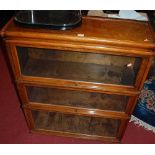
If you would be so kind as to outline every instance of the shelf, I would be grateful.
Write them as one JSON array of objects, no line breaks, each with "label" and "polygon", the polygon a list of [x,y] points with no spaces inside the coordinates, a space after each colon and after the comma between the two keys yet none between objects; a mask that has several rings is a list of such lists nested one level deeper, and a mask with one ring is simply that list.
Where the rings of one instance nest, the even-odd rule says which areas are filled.
[{"label": "shelf", "polygon": [[111,84],[126,85],[130,85],[128,86],[134,85],[139,68],[141,63],[141,59],[139,58],[123,56],[108,55],[92,53],[73,52],[63,51],[59,51],[44,49],[31,48],[17,47],[18,54],[21,67],[21,71],[23,75],[37,77],[50,78],[63,79],[79,81],[93,82]]},{"label": "shelf", "polygon": [[59,89],[53,88],[40,87],[32,86],[26,86],[27,93],[29,101],[30,102],[36,104],[34,103],[39,103],[53,105],[61,105],[66,106],[79,107],[93,109],[109,110],[114,111],[120,111],[124,112],[127,104],[128,102],[128,98],[127,96],[119,95],[110,95],[101,93],[87,92],[83,91]]},{"label": "shelf", "polygon": [[116,137],[120,123],[120,121],[115,119],[100,118],[96,118],[83,116],[79,116],[67,114],[64,114],[56,112],[52,112],[34,111],[33,109],[32,114],[34,121],[36,130],[37,129],[41,129],[53,131],[69,132],[74,133],[78,133],[90,135],[104,136],[111,137]]}]

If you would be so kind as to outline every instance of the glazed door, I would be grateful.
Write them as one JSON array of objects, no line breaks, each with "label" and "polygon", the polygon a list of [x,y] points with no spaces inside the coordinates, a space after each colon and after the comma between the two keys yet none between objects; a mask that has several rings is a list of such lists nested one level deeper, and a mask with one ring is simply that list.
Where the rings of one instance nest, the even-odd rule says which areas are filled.
[{"label": "glazed door", "polygon": [[116,137],[117,135],[120,124],[121,121],[117,119],[105,118],[97,118],[85,116],[81,116],[69,114],[66,114],[58,112],[51,112],[43,111],[31,110],[34,124],[36,130],[41,130],[57,132],[70,133],[84,135],[98,136],[109,137]]},{"label": "glazed door", "polygon": [[46,49],[37,48],[23,47],[17,46],[17,51],[18,61],[20,65],[20,71],[23,76],[31,77],[35,77],[48,78],[65,80],[85,82],[94,83],[98,83],[118,85],[130,86],[134,86],[141,66],[142,59],[141,57],[127,56],[115,55],[96,53],[86,52],[66,51]]},{"label": "glazed door", "polygon": [[42,107],[45,105],[49,105],[49,106],[53,105],[53,106],[58,108],[64,106],[69,108],[70,107],[81,109],[81,108],[88,109],[87,111],[91,113],[94,109],[94,111],[96,114],[98,110],[116,111],[121,112],[125,112],[128,103],[129,97],[129,96],[118,95],[101,93],[92,92],[88,92],[79,90],[70,90],[59,88],[53,88],[34,86],[25,86],[24,89],[26,88],[26,92],[28,99],[28,103],[34,104],[34,105],[38,104]]}]

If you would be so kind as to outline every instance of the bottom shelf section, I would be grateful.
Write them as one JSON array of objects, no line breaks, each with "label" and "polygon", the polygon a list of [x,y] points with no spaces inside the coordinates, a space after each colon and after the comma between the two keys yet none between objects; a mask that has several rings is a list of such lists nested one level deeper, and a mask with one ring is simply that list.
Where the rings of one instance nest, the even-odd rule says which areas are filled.
[{"label": "bottom shelf section", "polygon": [[52,112],[40,111],[32,110],[32,115],[34,120],[35,128],[35,129],[39,129],[51,131],[55,131],[71,133],[76,134],[83,134],[95,136],[112,137],[116,137],[120,124],[120,120],[107,118],[102,118],[83,116],[73,115],[69,114],[65,114],[57,112]]}]

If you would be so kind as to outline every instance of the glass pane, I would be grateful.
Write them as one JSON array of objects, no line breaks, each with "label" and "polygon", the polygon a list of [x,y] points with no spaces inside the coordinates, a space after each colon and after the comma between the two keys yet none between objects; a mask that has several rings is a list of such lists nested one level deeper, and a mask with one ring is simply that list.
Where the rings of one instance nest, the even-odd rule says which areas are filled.
[{"label": "glass pane", "polygon": [[18,54],[21,67],[22,74],[29,76],[43,77],[52,78],[57,78],[62,79],[73,80],[93,82],[113,84],[126,85],[134,85],[135,81],[141,62],[141,58],[133,57],[121,56],[109,55],[93,53],[88,53],[68,51],[62,51],[43,49],[31,48],[21,47],[17,47]]},{"label": "glass pane", "polygon": [[28,97],[30,102],[34,102],[46,104],[62,105],[67,106],[80,107],[94,109],[110,110],[117,111],[125,111],[126,106],[128,101],[128,97],[127,96],[117,95],[110,95],[101,93],[89,92],[80,91],[74,90],[68,90],[51,88],[37,87],[29,86],[27,87],[27,91]]},{"label": "glass pane", "polygon": [[113,119],[105,118],[98,118],[83,116],[77,116],[69,114],[65,114],[56,112],[50,112],[36,111],[32,111],[33,119],[34,119],[35,127],[38,129],[44,129],[54,131],[61,131],[65,132],[78,133],[92,135],[106,136],[115,137],[117,133],[120,122],[121,121]]}]

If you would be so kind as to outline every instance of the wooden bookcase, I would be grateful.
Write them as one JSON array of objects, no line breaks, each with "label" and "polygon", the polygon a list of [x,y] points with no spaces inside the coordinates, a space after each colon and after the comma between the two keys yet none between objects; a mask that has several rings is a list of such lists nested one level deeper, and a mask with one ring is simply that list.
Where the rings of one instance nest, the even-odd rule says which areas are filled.
[{"label": "wooden bookcase", "polygon": [[52,134],[82,138],[97,139],[115,143],[120,142],[135,105],[138,96],[148,73],[152,60],[154,54],[153,50],[155,45],[152,35],[152,31],[148,22],[141,22],[125,20],[94,17],[83,17],[81,26],[70,30],[64,31],[45,29],[37,29],[16,26],[12,18],[2,30],[1,34],[5,43],[10,62],[14,75],[14,77],[27,123],[31,132],[35,133]]}]

